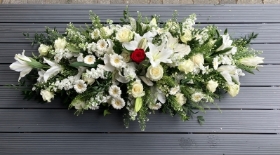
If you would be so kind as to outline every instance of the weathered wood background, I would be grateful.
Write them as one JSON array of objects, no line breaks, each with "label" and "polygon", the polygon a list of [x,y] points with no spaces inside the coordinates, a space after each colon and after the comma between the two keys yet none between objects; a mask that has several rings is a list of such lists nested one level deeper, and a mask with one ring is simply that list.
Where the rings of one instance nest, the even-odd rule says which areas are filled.
[{"label": "weathered wood background", "polygon": [[24,154],[28,155],[35,154],[79,154],[154,154],[225,155],[258,155],[280,154],[280,72],[280,5],[181,5],[138,5],[130,6],[131,15],[136,16],[136,11],[140,11],[145,17],[154,14],[159,14],[163,20],[171,18],[174,10],[178,10],[180,20],[192,13],[197,13],[199,26],[204,26],[208,24],[214,24],[223,29],[228,28],[230,34],[236,37],[246,35],[252,32],[259,33],[259,37],[253,41],[251,46],[257,50],[263,50],[265,59],[264,67],[253,75],[248,74],[241,78],[242,87],[239,95],[233,99],[226,94],[219,104],[222,114],[214,107],[204,114],[206,121],[204,125],[200,126],[195,119],[182,123],[178,117],[171,117],[167,114],[150,115],[145,133],[140,131],[137,123],[132,123],[127,130],[123,125],[121,114],[117,113],[104,117],[96,111],[86,111],[83,115],[77,116],[73,115],[74,110],[69,110],[57,101],[44,105],[31,101],[22,100],[21,92],[6,87],[3,85],[16,83],[19,74],[9,69],[9,65],[14,61],[13,57],[17,53],[21,53],[24,48],[27,53],[36,53],[38,49],[30,47],[30,42],[23,37],[22,32],[28,32],[32,35],[36,32],[44,32],[45,26],[58,28],[59,31],[63,31],[67,23],[71,22],[78,26],[90,22],[87,10],[93,10],[104,21],[108,18],[118,22],[125,5],[0,5],[0,155],[11,154]]}]

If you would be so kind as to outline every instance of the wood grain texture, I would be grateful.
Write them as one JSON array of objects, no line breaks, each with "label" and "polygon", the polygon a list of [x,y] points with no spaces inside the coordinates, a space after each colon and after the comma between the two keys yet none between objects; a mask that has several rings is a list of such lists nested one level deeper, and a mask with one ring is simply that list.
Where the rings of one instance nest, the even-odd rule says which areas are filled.
[{"label": "wood grain texture", "polygon": [[280,151],[279,145],[280,141],[280,135],[274,135],[238,134],[233,135],[231,134],[135,134],[131,133],[127,134],[104,134],[82,133],[4,133],[0,134],[0,141],[5,142],[0,147],[0,153],[5,154],[38,155],[36,154],[45,155],[54,154],[67,155],[71,154],[80,155],[92,154],[103,155],[107,155],[111,154],[118,155],[129,155],[133,154],[142,155],[150,154],[157,155],[181,155],[185,154],[190,155],[264,155],[278,155]]},{"label": "wood grain texture", "polygon": [[20,154],[24,155],[63,154],[123,154],[151,154],[226,155],[278,155],[280,151],[280,119],[280,77],[280,56],[279,52],[280,46],[280,5],[274,5],[174,5],[131,5],[129,9],[132,16],[136,17],[136,11],[141,11],[143,15],[160,14],[163,21],[172,17],[173,10],[178,10],[179,14],[178,19],[181,20],[192,13],[196,13],[200,27],[209,24],[214,24],[223,30],[227,27],[234,38],[254,32],[260,33],[258,39],[252,42],[251,47],[265,52],[261,55],[265,57],[265,65],[254,75],[248,74],[240,79],[242,85],[239,96],[232,98],[228,95],[223,95],[221,100],[217,101],[222,113],[214,106],[210,105],[212,109],[196,115],[205,115],[205,124],[201,126],[197,123],[196,117],[187,122],[182,122],[177,116],[171,117],[167,114],[156,113],[149,116],[146,132],[140,132],[137,121],[132,123],[128,129],[124,127],[120,112],[115,112],[103,118],[102,111],[86,111],[83,115],[75,116],[73,110],[66,110],[67,106],[60,104],[58,100],[42,105],[34,101],[23,101],[19,91],[10,89],[2,85],[16,83],[18,78],[19,74],[9,69],[9,64],[13,62],[14,54],[21,53],[24,48],[27,54],[36,53],[38,46],[31,47],[30,42],[23,37],[22,32],[30,32],[31,36],[36,32],[43,32],[45,26],[55,27],[62,32],[69,21],[77,25],[90,22],[88,15],[88,10],[93,10],[104,21],[109,18],[118,22],[126,5],[32,5],[0,5],[0,143],[0,155]]}]

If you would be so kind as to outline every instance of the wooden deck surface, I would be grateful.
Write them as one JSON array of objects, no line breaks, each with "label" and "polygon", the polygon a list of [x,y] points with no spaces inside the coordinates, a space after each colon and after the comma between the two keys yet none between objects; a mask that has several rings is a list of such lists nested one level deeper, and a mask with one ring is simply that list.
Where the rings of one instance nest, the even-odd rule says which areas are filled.
[{"label": "wooden deck surface", "polygon": [[265,52],[261,55],[265,58],[264,67],[260,68],[260,72],[256,71],[254,76],[247,73],[245,77],[241,77],[241,87],[240,94],[233,99],[228,95],[224,95],[221,101],[217,101],[222,113],[213,106],[203,114],[199,114],[205,116],[205,124],[201,126],[197,123],[196,118],[187,122],[183,122],[177,117],[171,117],[167,114],[156,113],[151,115],[145,132],[141,132],[136,122],[132,123],[127,130],[123,125],[121,114],[117,112],[105,117],[97,111],[86,111],[83,115],[77,116],[73,115],[73,111],[60,104],[58,100],[47,104],[40,104],[33,101],[24,101],[19,91],[8,88],[3,85],[16,83],[19,74],[9,69],[9,64],[13,62],[15,53],[21,53],[24,48],[28,54],[37,52],[37,47],[32,48],[29,41],[23,37],[22,32],[28,32],[32,35],[36,32],[44,32],[45,26],[56,27],[59,31],[63,31],[69,21],[78,26],[90,22],[87,10],[93,10],[104,21],[108,18],[118,22],[126,5],[0,5],[0,155],[15,155],[19,154],[30,155],[55,154],[59,155],[66,154],[75,154],[79,155],[86,154],[112,154],[131,155],[144,154],[213,155],[280,155],[280,47],[280,5],[192,5],[188,6],[170,5],[135,5],[128,7],[134,17],[137,11],[141,11],[143,15],[160,14],[163,20],[171,18],[174,10],[178,10],[180,20],[195,12],[199,22],[198,26],[204,26],[208,24],[214,24],[223,29],[228,28],[231,35],[235,37],[242,36],[254,32],[259,33],[259,37],[251,43],[251,47]]}]

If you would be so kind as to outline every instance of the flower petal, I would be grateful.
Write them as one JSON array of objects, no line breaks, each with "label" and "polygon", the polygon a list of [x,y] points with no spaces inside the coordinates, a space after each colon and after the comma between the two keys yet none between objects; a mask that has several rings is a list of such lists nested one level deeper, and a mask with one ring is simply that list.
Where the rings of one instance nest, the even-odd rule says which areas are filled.
[{"label": "flower petal", "polygon": [[136,41],[130,41],[132,42],[124,43],[123,42],[123,46],[128,50],[133,51],[137,48],[138,44],[138,42]]}]

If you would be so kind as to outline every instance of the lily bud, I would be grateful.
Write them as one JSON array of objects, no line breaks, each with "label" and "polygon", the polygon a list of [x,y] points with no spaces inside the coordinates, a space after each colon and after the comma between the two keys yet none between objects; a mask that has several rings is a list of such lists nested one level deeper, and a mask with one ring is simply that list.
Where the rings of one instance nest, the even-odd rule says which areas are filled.
[{"label": "lily bud", "polygon": [[156,18],[154,18],[150,21],[149,25],[152,26],[157,26],[157,23]]},{"label": "lily bud", "polygon": [[261,65],[258,64],[263,63],[263,60],[265,58],[259,57],[246,57],[248,58],[244,58],[240,59],[240,63],[247,66],[257,67]]},{"label": "lily bud", "polygon": [[147,39],[146,38],[142,38],[139,43],[138,46],[138,48],[143,49],[145,50],[147,46]]}]

